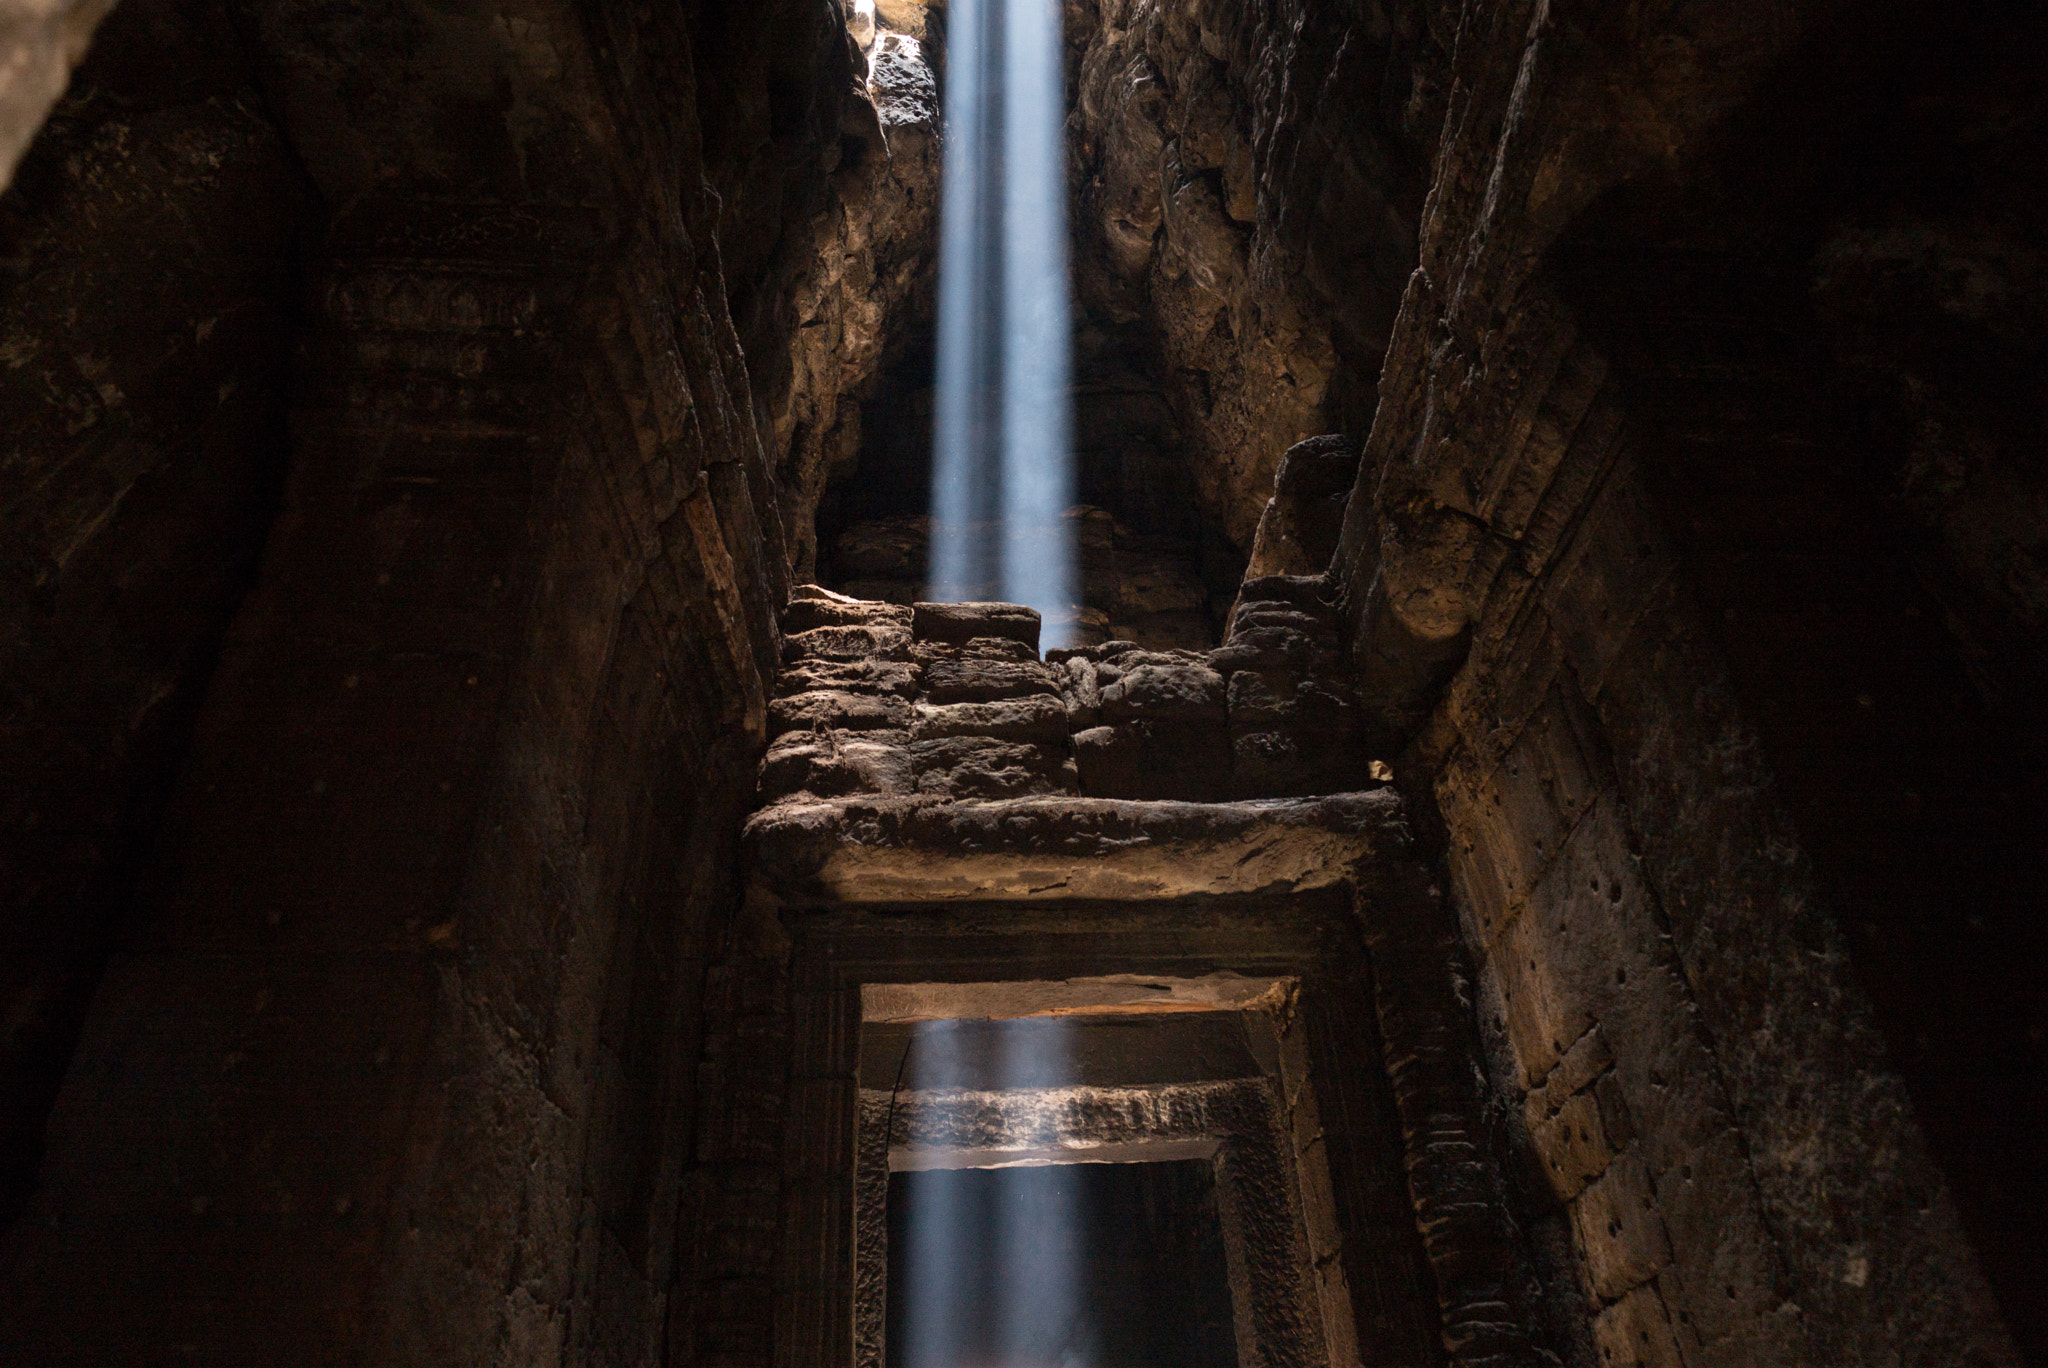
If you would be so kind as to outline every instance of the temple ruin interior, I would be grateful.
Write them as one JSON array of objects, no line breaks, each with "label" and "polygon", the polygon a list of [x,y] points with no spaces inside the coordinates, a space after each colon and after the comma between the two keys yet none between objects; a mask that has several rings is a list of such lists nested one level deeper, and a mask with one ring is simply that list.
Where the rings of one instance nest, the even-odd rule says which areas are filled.
[{"label": "temple ruin interior", "polygon": [[940,323],[950,35],[1034,0],[0,0],[0,1364],[769,1368],[1717,1368],[2048,1363],[2048,6],[1895,0],[1060,0],[1052,252],[1024,294],[1069,305],[1054,444],[1071,448],[1071,499],[1045,532],[1072,556],[1070,602],[934,593],[949,350]]}]

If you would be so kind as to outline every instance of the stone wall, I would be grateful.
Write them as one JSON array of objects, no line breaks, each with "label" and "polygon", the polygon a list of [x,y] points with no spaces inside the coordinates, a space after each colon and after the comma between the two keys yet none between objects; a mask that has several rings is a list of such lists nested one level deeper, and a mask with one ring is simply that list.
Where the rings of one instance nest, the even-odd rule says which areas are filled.
[{"label": "stone wall", "polygon": [[1105,0],[1068,5],[1071,176],[1077,198],[1076,293],[1088,329],[1110,340],[1108,364],[1137,368],[1167,401],[1195,499],[1205,519],[1246,556],[1281,453],[1300,438],[1335,430],[1361,430],[1371,419],[1374,379],[1413,250],[1427,156],[1441,116],[1439,18],[1420,5],[1163,4],[1155,0]]},{"label": "stone wall", "polygon": [[[398,6],[237,10],[269,119],[221,93],[192,135],[151,135],[150,157],[199,156],[199,172],[141,167],[133,187],[178,186],[158,238],[146,197],[121,259],[152,243],[200,283],[169,302],[167,335],[233,345],[178,379],[177,400],[250,386],[245,426],[289,412],[275,468],[251,444],[220,496],[231,511],[283,475],[282,509],[218,652],[191,667],[204,695],[145,873],[69,1061],[31,1208],[0,1237],[0,1356],[40,1362],[467,1362],[488,1358],[647,1362],[663,1353],[695,1093],[700,998],[736,905],[731,854],[761,745],[787,559],[769,425],[748,365],[792,341],[774,314],[743,353],[732,301],[795,276],[842,153],[857,55],[835,11],[788,3],[721,15],[727,49],[708,65],[709,15],[540,5],[518,15]],[[274,250],[306,177],[315,211],[295,333],[272,329]],[[76,336],[55,357],[121,356],[132,296],[67,297]],[[32,224],[51,261],[104,250],[90,234],[66,236],[61,199]],[[118,367],[79,393],[137,409],[150,392]],[[256,290],[208,331],[205,293]],[[237,234],[242,276],[218,277],[221,235]],[[183,410],[148,400],[163,442]],[[235,133],[218,160],[196,136]]]},{"label": "stone wall", "polygon": [[312,226],[313,193],[260,95],[252,56],[222,5],[136,2],[111,21],[1,203],[0,404],[7,430],[0,458],[0,804],[0,1184],[0,1224],[17,1216],[39,1161],[41,1128],[132,881],[144,858],[226,624],[249,584],[286,475],[284,385],[300,297],[300,236]]},{"label": "stone wall", "polygon": [[[1697,505],[1661,506],[1644,472],[1664,458],[1657,412],[1620,369],[1643,356],[1641,333],[1599,334],[1547,254],[1596,202],[1647,205],[1699,176],[1748,107],[1821,70],[1853,87],[1863,55],[1822,7],[1723,7],[1706,26],[1630,33],[1511,5],[1464,14],[1451,61],[1450,101],[1420,253],[1380,383],[1381,401],[1335,566],[1355,640],[1361,693],[1409,743],[1394,765],[1405,789],[1437,811],[1497,1088],[1518,1101],[1510,1124],[1529,1146],[1533,1200],[1550,1213],[1539,1236],[1577,1281],[1560,1321],[1588,1328],[1575,1353],[1615,1364],[2017,1360],[1862,989],[1721,648],[1697,612],[1696,585],[1714,566],[1684,557],[1667,529]],[[1574,280],[1613,285],[1593,256]],[[1669,273],[1642,277],[1644,291],[1675,289]],[[1714,394],[1722,423],[1736,391]]]},{"label": "stone wall", "polygon": [[1359,711],[1336,649],[1336,620],[1319,579],[1278,577],[1246,583],[1230,639],[1213,652],[1149,651],[1128,640],[1038,654],[1039,615],[1011,605],[901,605],[857,600],[801,585],[785,610],[784,668],[768,711],[771,740],[762,768],[758,796],[766,803],[856,794],[988,799],[1054,793],[1120,798],[1208,801],[1334,792],[1369,785]]}]

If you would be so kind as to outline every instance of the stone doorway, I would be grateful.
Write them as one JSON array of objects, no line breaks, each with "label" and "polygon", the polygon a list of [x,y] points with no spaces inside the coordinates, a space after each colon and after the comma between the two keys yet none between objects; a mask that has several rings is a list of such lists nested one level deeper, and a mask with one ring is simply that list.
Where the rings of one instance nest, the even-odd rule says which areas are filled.
[{"label": "stone doorway", "polygon": [[[1325,774],[1357,741],[1344,725],[1347,687],[1318,638],[1319,584],[1304,580],[1248,584],[1232,641],[1206,656],[1111,647],[1038,658],[1036,615],[1007,605],[921,605],[914,611],[806,590],[792,603],[757,810],[744,832],[746,905],[729,959],[709,977],[697,1164],[684,1217],[702,1241],[686,1316],[700,1356],[789,1368],[888,1368],[890,1174],[1074,1158],[1206,1165],[1227,1256],[1231,1360],[1238,1365],[1427,1365],[1514,1349],[1525,1342],[1527,1278],[1482,1136],[1484,1095],[1451,947],[1456,935],[1391,788],[1332,793]],[[920,1078],[910,1041],[938,1030],[970,1033],[1060,1029],[1078,1040],[1067,1067],[993,1087],[966,1065],[949,1078]],[[1200,763],[1154,764],[1178,740]]]},{"label": "stone doorway", "polygon": [[[1010,1235],[1017,1264],[1006,1276],[1058,1284],[1071,1276],[1067,1267],[1038,1267],[1050,1245],[1071,1247],[1073,1288],[1033,1316],[1078,1322],[1048,1349],[1090,1362],[1141,1363],[1173,1332],[1214,1320],[1218,1334],[1183,1336],[1180,1364],[1330,1363],[1325,1331],[1350,1323],[1349,1295],[1341,1277],[1318,1281],[1314,1253],[1336,1249],[1330,1180],[1321,1146],[1296,1140],[1317,1130],[1315,1102],[1296,1016],[1300,982],[1223,974],[1200,980],[1145,979],[946,985],[928,996],[997,1013],[1029,1006],[1022,998],[1062,999],[1032,1015],[906,1019],[894,1016],[923,995],[899,985],[870,986],[863,994],[857,1234],[860,1296],[856,1320],[857,1363],[917,1368],[902,1355],[900,1308],[921,1284],[902,1285],[905,1200],[921,1188],[981,1202],[999,1197],[991,1184],[928,1179],[929,1174],[975,1174],[1041,1190],[1036,1209],[1005,1208],[1027,1236]],[[929,1257],[976,1261],[991,1252],[930,1223],[907,1232]],[[1181,1311],[1165,1326],[1122,1296]],[[1216,1285],[1194,1277],[1213,1233]],[[1122,1207],[1138,1213],[1121,1229],[1110,1214]],[[935,1220],[961,1223],[965,1212],[939,1210]],[[1149,1249],[1130,1227],[1154,1226]],[[1188,1261],[1176,1267],[1165,1252],[1177,1246]],[[1175,1165],[1198,1178],[1159,1176]],[[975,1224],[972,1236],[994,1235],[997,1227]],[[1077,1275],[1095,1269],[1096,1287]]]}]

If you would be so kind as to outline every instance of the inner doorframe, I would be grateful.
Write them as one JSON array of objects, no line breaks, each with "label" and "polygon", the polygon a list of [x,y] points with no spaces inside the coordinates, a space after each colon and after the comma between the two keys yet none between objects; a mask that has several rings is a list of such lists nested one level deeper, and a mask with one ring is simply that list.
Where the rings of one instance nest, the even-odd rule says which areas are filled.
[{"label": "inner doorframe", "polygon": [[863,1300],[880,1306],[886,1273],[858,1257],[859,1063],[863,989],[972,984],[1072,985],[1082,998],[1130,1011],[1132,983],[1182,984],[1225,976],[1296,984],[1276,1034],[1293,1062],[1282,1071],[1281,1100],[1323,1350],[1320,1362],[1347,1368],[1362,1361],[1439,1364],[1435,1290],[1423,1253],[1404,1174],[1402,1126],[1388,1083],[1366,958],[1352,913],[1350,888],[1296,894],[1172,900],[1158,904],[834,904],[780,909],[791,940],[792,1075],[784,1157],[783,1242],[777,1272],[775,1362],[788,1368],[852,1368],[859,1362],[856,1318]]}]

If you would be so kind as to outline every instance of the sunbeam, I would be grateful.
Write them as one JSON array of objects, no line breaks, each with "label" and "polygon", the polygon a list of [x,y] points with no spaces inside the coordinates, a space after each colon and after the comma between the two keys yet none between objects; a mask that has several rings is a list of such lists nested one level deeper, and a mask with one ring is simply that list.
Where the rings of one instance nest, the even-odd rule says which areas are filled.
[{"label": "sunbeam", "polygon": [[945,152],[942,189],[931,597],[951,601],[999,598],[1036,607],[1046,620],[1046,645],[1060,645],[1076,599],[1075,552],[1063,515],[1072,497],[1071,334],[1064,171],[1060,14],[1052,0],[960,0],[949,16]]}]

